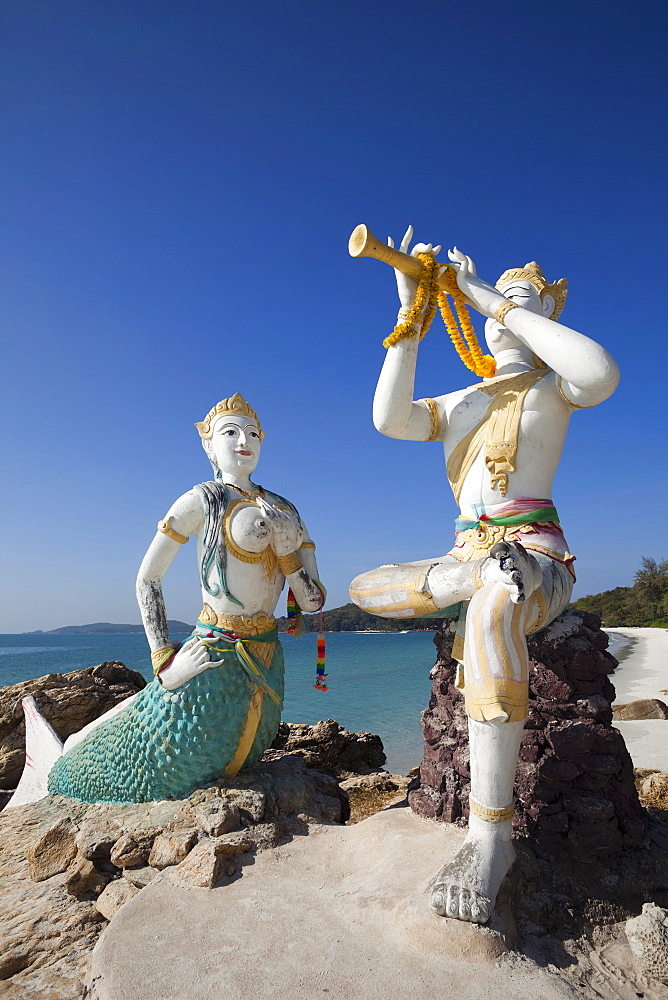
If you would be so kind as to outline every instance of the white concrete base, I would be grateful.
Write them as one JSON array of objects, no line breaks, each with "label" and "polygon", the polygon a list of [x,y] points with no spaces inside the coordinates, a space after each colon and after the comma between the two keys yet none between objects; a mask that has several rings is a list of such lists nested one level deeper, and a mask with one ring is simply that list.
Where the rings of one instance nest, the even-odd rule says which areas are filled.
[{"label": "white concrete base", "polygon": [[189,888],[165,872],[119,910],[94,950],[90,981],[94,1000],[174,1000],[207,1000],[223,997],[227,1000],[355,1000],[430,1000],[477,1000],[488,995],[524,1000],[562,1000],[573,995],[565,984],[527,961],[512,967],[498,962],[514,929],[511,914],[506,914],[493,930],[435,916],[428,908],[427,887],[432,875],[463,840],[464,830],[419,820],[406,807],[392,808],[351,827],[320,827],[282,847],[262,853],[238,877],[213,890]]}]

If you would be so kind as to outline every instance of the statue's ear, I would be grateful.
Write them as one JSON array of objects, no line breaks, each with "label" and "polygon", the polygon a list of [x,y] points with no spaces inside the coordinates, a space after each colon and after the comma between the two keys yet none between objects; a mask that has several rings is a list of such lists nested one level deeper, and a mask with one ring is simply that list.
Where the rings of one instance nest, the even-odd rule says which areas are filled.
[{"label": "statue's ear", "polygon": [[210,461],[213,460],[213,453],[211,439],[209,438],[202,438],[202,445]]},{"label": "statue's ear", "polygon": [[549,294],[545,294],[542,298],[542,308],[543,314],[546,318],[550,318],[555,310],[556,302],[555,298]]}]

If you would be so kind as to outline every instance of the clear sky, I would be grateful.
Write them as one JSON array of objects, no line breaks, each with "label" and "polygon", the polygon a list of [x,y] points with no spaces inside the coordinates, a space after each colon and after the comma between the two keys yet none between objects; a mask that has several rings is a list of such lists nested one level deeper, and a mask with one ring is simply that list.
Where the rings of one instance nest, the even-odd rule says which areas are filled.
[{"label": "clear sky", "polygon": [[[642,555],[666,557],[665,201],[667,8],[664,2],[441,2],[258,0],[4,0],[0,8],[2,42],[3,428],[2,478],[3,588],[1,631],[14,632],[96,621],[138,622],[133,579],[157,523],[175,497],[211,474],[193,425],[221,398],[240,390],[258,411],[267,432],[256,480],[295,501],[318,544],[319,567],[333,606],[347,602],[347,584],[357,573],[382,563],[435,556],[450,548],[455,511],[438,444],[403,443],[381,437],[371,423],[371,398],[398,304],[392,271],[379,262],[348,257],[347,236],[362,221],[383,238],[414,224],[418,238],[464,249],[491,282],[505,269],[538,259],[550,280],[566,275],[571,289],[563,321],[602,342],[621,364],[622,382],[615,396],[597,409],[575,414],[553,493],[579,574],[576,596],[630,583]],[[415,397],[437,395],[469,384],[468,374],[436,321],[420,349]],[[192,541],[171,569],[165,588],[169,617],[192,621],[201,607]]]}]

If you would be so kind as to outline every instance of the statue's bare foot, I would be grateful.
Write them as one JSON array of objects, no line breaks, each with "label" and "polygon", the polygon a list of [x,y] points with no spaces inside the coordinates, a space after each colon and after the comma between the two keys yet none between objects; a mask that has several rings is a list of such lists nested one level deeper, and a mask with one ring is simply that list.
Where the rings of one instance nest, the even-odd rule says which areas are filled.
[{"label": "statue's bare foot", "polygon": [[481,569],[481,578],[484,584],[499,583],[508,590],[514,603],[521,603],[542,584],[542,573],[539,563],[520,543],[500,541],[491,547],[489,556],[484,562]]},{"label": "statue's bare foot", "polygon": [[502,824],[492,824],[479,820],[469,832],[463,845],[436,875],[431,885],[430,902],[432,909],[439,915],[483,924],[489,920],[500,884],[515,860],[515,851],[510,840],[510,822]]}]

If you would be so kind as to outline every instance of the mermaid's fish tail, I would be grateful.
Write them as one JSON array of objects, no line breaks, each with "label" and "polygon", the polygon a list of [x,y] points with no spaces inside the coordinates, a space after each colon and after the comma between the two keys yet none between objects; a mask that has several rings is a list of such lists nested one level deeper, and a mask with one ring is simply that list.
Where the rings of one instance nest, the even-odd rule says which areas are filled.
[{"label": "mermaid's fish tail", "polygon": [[54,729],[38,710],[34,696],[26,696],[22,701],[25,718],[26,740],[26,758],[23,772],[15,793],[5,808],[8,809],[37,801],[48,794],[47,783],[49,774],[54,764],[63,755],[63,744]]}]

